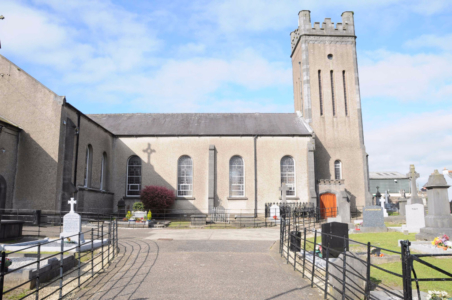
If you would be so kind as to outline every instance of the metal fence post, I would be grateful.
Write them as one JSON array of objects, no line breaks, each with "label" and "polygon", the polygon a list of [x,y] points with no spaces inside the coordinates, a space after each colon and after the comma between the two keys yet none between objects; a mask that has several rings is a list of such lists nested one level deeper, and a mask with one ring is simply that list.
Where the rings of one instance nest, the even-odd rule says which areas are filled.
[{"label": "metal fence post", "polygon": [[366,286],[365,295],[365,299],[368,300],[370,299],[370,294],[371,284],[370,277],[371,259],[370,255],[371,251],[371,244],[369,241],[367,244],[367,257],[366,276]]},{"label": "metal fence post", "polygon": [[328,277],[329,257],[329,238],[328,240],[328,245],[326,253],[326,262],[325,279],[324,295],[324,299],[327,299],[328,291]]},{"label": "metal fence post", "polygon": [[290,245],[291,235],[290,231],[291,223],[290,215],[288,218],[287,219],[287,215],[286,216],[287,220],[288,219],[289,223],[288,223],[287,240],[287,258],[286,262],[289,263],[290,249]]},{"label": "metal fence post", "polygon": [[0,300],[4,299],[3,298],[4,283],[5,269],[6,259],[6,255],[5,251],[2,251],[1,258],[1,262],[0,273],[1,271],[0,286],[1,290],[0,295]]},{"label": "metal fence post", "polygon": [[78,287],[80,287],[80,283],[81,261],[81,234],[79,231],[78,236]]},{"label": "metal fence post", "polygon": [[41,251],[41,244],[39,243],[38,242],[37,260],[37,268],[36,285],[36,295],[35,299],[38,300],[39,298],[40,280],[40,269]]},{"label": "metal fence post", "polygon": [[312,268],[311,285],[312,288],[313,286],[314,282],[315,265],[315,261],[316,255],[315,250],[316,252],[317,235],[317,231],[315,228],[314,245],[313,255]]},{"label": "metal fence post", "polygon": [[119,242],[118,227],[118,220],[116,220],[116,251],[120,252],[119,251]]},{"label": "metal fence post", "polygon": [[63,257],[64,249],[64,237],[62,237],[61,240],[61,245],[60,262],[60,279],[59,283],[60,287],[59,292],[59,296],[60,300],[62,298],[63,280],[63,265],[64,255]]},{"label": "metal fence post", "polygon": [[104,238],[103,227],[104,227],[102,224],[101,229],[101,256],[102,264],[101,262],[102,268],[103,270],[104,268]]},{"label": "metal fence post", "polygon": [[302,275],[304,279],[305,273],[305,267],[306,251],[306,233],[307,229],[305,227],[304,230],[304,237],[303,254],[303,275]]},{"label": "metal fence post", "polygon": [[411,300],[412,298],[411,272],[410,255],[409,247],[410,243],[407,239],[406,241],[401,241],[401,247],[402,265],[403,285],[404,299],[408,299]]},{"label": "metal fence post", "polygon": [[112,225],[111,218],[108,226],[108,235],[107,233],[108,239],[108,245],[107,243],[108,247],[107,254],[108,255],[107,258],[107,263],[111,262],[110,261],[110,251],[111,235],[111,223]]},{"label": "metal fence post", "polygon": [[91,278],[93,278],[94,274],[94,254],[93,256],[94,248],[94,228],[92,228],[91,231]]},{"label": "metal fence post", "polygon": [[344,237],[343,242],[344,240],[343,264],[343,275],[342,292],[342,299],[345,300],[346,281],[346,247],[346,240]]}]

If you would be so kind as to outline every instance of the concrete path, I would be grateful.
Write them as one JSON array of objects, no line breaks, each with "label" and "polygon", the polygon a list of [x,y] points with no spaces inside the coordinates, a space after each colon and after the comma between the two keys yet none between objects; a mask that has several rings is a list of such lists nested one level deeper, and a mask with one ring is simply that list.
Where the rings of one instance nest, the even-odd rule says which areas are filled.
[{"label": "concrete path", "polygon": [[238,299],[322,299],[317,289],[311,289],[309,284],[297,273],[281,259],[278,253],[278,244],[266,235],[273,236],[280,231],[274,228],[272,233],[266,231],[270,229],[209,230],[133,229],[120,229],[120,255],[107,270],[82,289],[73,299]]}]

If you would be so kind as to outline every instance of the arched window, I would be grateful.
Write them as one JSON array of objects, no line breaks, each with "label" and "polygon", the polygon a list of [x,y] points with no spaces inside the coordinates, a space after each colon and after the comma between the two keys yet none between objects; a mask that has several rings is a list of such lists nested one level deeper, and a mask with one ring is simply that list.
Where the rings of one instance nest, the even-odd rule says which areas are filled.
[{"label": "arched window", "polygon": [[281,160],[281,186],[284,182],[287,188],[286,192],[286,196],[295,196],[295,164],[294,159],[290,156],[284,156]]},{"label": "arched window", "polygon": [[100,186],[100,190],[104,191],[105,189],[106,191],[107,183],[106,185],[107,171],[107,155],[104,151],[102,158],[101,165],[101,171]]},{"label": "arched window", "polygon": [[189,197],[193,196],[193,165],[192,160],[189,156],[183,155],[185,156],[180,157],[178,161],[178,176],[177,195],[184,197]]},{"label": "arched window", "polygon": [[85,167],[84,182],[84,186],[86,187],[90,187],[91,185],[92,164],[93,156],[93,149],[91,145],[89,143],[86,149]]},{"label": "arched window", "polygon": [[335,170],[335,179],[338,180],[342,179],[342,164],[340,160],[336,160],[334,164]]},{"label": "arched window", "polygon": [[126,195],[129,196],[135,197],[140,195],[141,187],[141,176],[142,172],[141,167],[141,159],[137,156],[131,156],[128,161],[127,168],[127,188]]},{"label": "arched window", "polygon": [[230,159],[229,166],[229,183],[230,197],[241,197],[245,196],[244,173],[244,166],[243,159],[239,156],[234,156]]}]

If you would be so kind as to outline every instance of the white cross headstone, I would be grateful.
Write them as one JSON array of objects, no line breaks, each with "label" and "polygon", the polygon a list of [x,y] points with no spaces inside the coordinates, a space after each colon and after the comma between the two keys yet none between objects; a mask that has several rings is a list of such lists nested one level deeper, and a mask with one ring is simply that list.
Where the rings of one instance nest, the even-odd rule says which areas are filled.
[{"label": "white cross headstone", "polygon": [[281,192],[281,198],[282,202],[286,202],[286,192],[289,188],[287,187],[285,183],[283,183],[281,187],[279,189]]},{"label": "white cross headstone", "polygon": [[[74,206],[77,202],[72,198],[67,202],[71,205],[70,212],[63,217],[63,232],[60,233],[60,238],[64,237],[66,242],[74,242],[78,243],[78,235],[81,231],[81,216],[74,211]],[[80,243],[85,243],[83,232],[80,235]]]},{"label": "white cross headstone", "polygon": [[386,202],[384,198],[381,198],[380,201],[381,206],[383,210],[384,217],[388,217],[388,214],[385,207],[385,202]]}]

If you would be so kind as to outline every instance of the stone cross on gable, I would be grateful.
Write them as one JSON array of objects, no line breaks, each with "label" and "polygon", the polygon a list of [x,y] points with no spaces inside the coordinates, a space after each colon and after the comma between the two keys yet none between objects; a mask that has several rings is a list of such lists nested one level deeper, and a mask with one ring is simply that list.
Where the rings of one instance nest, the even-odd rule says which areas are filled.
[{"label": "stone cross on gable", "polygon": [[281,198],[284,203],[286,200],[286,192],[289,188],[287,187],[285,183],[283,183],[281,187],[278,189],[280,190],[282,194]]},{"label": "stone cross on gable", "polygon": [[73,199],[75,198],[72,198],[68,201],[68,205],[69,203],[71,207],[70,208],[70,212],[75,212],[74,210],[74,206],[77,202],[77,201]]}]

